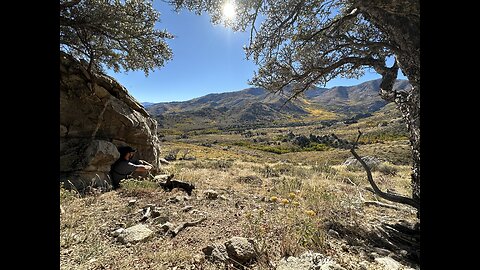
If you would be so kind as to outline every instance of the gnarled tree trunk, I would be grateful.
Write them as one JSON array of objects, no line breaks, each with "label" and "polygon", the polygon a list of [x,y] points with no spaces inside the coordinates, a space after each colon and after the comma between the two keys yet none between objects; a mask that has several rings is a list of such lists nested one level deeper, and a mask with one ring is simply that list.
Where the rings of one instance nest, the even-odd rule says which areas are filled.
[{"label": "gnarled tree trunk", "polygon": [[[356,3],[361,12],[391,40],[395,49],[396,64],[391,68],[385,68],[378,70],[383,79],[380,93],[383,99],[395,102],[402,113],[410,136],[410,142],[413,160],[412,173],[412,198],[419,202],[420,200],[420,5],[418,0],[361,0]],[[407,92],[397,92],[392,89],[397,75],[399,67],[409,80],[412,86],[411,90]]]}]

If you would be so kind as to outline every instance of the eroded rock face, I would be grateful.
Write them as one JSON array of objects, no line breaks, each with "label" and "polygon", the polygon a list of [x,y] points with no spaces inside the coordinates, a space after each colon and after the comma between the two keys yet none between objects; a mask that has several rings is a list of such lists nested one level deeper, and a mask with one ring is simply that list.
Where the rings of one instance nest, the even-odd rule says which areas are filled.
[{"label": "eroded rock face", "polygon": [[107,175],[111,165],[119,156],[116,146],[129,145],[137,149],[137,158],[145,160],[159,168],[160,141],[157,136],[157,123],[134,98],[130,95],[126,89],[112,78],[105,75],[97,75],[93,84],[91,78],[79,62],[67,54],[61,53],[60,58],[60,181],[71,183],[78,189],[82,189],[93,182],[103,185],[110,182]]}]

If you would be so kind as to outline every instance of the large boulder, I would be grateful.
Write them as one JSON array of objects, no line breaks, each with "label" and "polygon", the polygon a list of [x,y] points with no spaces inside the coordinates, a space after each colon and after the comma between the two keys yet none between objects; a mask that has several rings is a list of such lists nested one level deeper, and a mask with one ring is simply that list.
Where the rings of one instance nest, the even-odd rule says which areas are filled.
[{"label": "large boulder", "polygon": [[[373,156],[365,156],[360,158],[373,170],[377,168],[383,161],[383,160]],[[359,161],[354,157],[349,157],[344,161],[343,165],[344,165],[349,168],[359,169],[363,169],[363,167]]]},{"label": "large boulder", "polygon": [[107,175],[111,164],[120,156],[116,148],[121,145],[129,145],[137,149],[137,158],[145,160],[158,168],[160,164],[160,141],[157,135],[157,123],[133,97],[128,93],[127,89],[112,78],[102,74],[96,74],[92,77],[81,63],[69,55],[61,52],[60,57],[60,180],[79,189],[83,189],[88,185],[94,183],[103,185],[111,182]]}]

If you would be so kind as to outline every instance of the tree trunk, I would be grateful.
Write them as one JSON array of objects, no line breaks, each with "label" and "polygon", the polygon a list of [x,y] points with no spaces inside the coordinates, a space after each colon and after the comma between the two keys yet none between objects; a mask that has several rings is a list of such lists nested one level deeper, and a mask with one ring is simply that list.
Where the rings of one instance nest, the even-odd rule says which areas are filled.
[{"label": "tree trunk", "polygon": [[396,59],[398,66],[409,80],[412,86],[411,90],[407,92],[397,92],[392,89],[396,76],[397,70],[396,66],[389,71],[381,72],[382,76],[381,95],[385,100],[395,102],[402,113],[410,136],[410,142],[413,160],[412,173],[412,198],[420,203],[420,9],[419,0],[360,0],[355,3],[368,20],[382,31],[383,34],[387,36],[393,46]]},{"label": "tree trunk", "polygon": [[401,98],[397,97],[395,101],[402,113],[408,129],[410,137],[410,143],[412,152],[413,164],[411,177],[412,175],[412,198],[415,200],[420,201],[420,92],[418,88],[407,93],[402,93]]}]

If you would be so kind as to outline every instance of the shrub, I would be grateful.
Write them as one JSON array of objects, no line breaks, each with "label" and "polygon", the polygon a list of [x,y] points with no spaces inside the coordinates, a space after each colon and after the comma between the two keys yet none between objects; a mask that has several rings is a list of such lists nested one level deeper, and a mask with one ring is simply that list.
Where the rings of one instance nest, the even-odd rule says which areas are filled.
[{"label": "shrub", "polygon": [[387,162],[382,162],[376,169],[376,170],[386,175],[390,175],[394,176],[397,174],[398,170],[398,169],[396,166],[392,164]]}]

